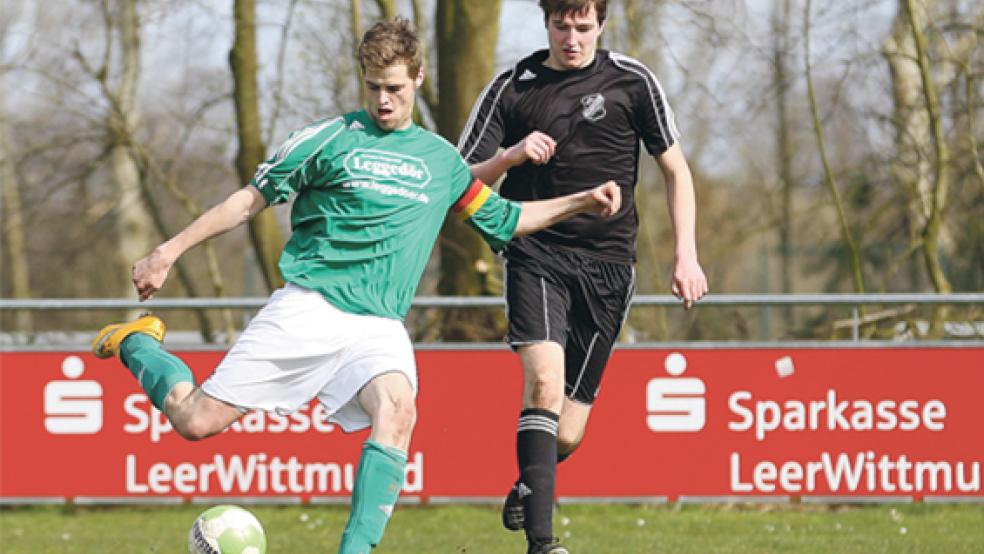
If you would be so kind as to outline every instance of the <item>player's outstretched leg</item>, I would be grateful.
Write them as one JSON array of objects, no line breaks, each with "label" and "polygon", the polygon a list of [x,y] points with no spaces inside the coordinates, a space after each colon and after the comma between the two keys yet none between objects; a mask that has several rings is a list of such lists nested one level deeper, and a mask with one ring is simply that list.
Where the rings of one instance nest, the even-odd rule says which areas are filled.
[{"label": "player's outstretched leg", "polygon": [[342,536],[339,554],[368,554],[382,539],[384,531],[403,485],[407,456],[405,451],[370,440],[366,440],[357,470],[355,483],[352,494],[352,504],[350,516]]},{"label": "player's outstretched leg", "polygon": [[92,353],[98,358],[104,359],[114,356],[119,356],[122,342],[131,335],[135,333],[142,333],[150,336],[161,342],[166,332],[166,325],[160,318],[147,312],[133,322],[111,324],[103,327],[92,342],[91,347]]},{"label": "player's outstretched leg", "polygon": [[164,401],[170,391],[179,383],[188,382],[194,385],[194,378],[192,372],[182,360],[162,348],[161,343],[166,332],[166,325],[159,317],[147,314],[132,322],[112,324],[103,328],[92,342],[92,353],[101,359],[117,356],[130,371],[144,390],[155,407],[164,412]]},{"label": "player's outstretched leg", "polygon": [[403,487],[408,450],[416,416],[412,385],[405,373],[394,371],[378,375],[370,380],[358,394],[358,402],[370,417],[372,432],[369,439],[365,441],[352,492],[352,503],[350,516],[342,537],[338,554],[367,554],[381,541],[387,524]]}]

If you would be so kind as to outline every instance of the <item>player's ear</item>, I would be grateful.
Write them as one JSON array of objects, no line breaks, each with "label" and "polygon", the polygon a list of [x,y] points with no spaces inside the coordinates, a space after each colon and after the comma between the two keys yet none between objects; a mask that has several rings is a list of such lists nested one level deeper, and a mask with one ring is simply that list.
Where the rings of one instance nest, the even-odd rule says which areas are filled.
[{"label": "player's ear", "polygon": [[419,88],[422,84],[425,77],[424,67],[421,67],[418,71],[418,73],[415,79],[415,86]]}]

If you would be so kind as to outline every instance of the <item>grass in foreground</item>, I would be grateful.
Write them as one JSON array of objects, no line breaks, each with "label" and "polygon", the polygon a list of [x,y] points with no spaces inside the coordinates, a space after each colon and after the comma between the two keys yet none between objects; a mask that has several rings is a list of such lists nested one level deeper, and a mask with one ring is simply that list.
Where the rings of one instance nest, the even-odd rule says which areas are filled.
[{"label": "grass in foreground", "polygon": [[[932,505],[919,504],[860,507],[792,506],[675,506],[577,505],[563,506],[556,512],[555,531],[574,554],[639,553],[879,553],[967,553],[984,551],[984,505]],[[6,554],[49,553],[186,553],[187,533],[194,518],[207,507],[187,505],[175,507],[20,507],[0,509],[0,551]],[[509,533],[500,527],[498,507],[487,506],[398,507],[377,554],[450,553],[497,554],[526,552],[522,533]],[[249,506],[266,528],[269,554],[335,553],[347,516],[347,506]]]}]

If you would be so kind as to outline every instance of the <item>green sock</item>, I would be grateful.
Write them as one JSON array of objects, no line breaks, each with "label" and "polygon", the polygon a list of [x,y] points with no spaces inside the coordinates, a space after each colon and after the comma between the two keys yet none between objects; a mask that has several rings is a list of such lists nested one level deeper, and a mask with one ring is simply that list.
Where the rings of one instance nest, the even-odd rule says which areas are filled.
[{"label": "green sock", "polygon": [[120,358],[147,394],[153,405],[163,412],[165,398],[175,385],[182,382],[195,383],[191,370],[181,359],[164,350],[159,341],[144,333],[133,333],[122,342],[120,350]]},{"label": "green sock", "polygon": [[366,439],[356,474],[350,517],[342,536],[339,554],[367,554],[379,543],[403,485],[407,458],[407,452]]}]

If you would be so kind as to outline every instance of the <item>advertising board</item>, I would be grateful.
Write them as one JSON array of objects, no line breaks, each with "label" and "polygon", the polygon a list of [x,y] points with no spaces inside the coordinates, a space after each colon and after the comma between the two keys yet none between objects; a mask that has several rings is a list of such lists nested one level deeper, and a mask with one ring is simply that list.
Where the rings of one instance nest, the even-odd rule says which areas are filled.
[{"label": "advertising board", "polygon": [[[828,498],[981,501],[984,431],[984,348],[618,349],[612,357],[581,449],[559,467],[557,494],[568,499],[682,500],[702,498]],[[366,432],[347,434],[325,420],[324,410],[316,402],[288,416],[253,412],[219,435],[196,443],[178,437],[119,362],[73,352],[31,353],[0,353],[0,503],[40,500],[181,501],[204,497],[257,497],[272,501],[346,501]],[[500,498],[515,479],[515,425],[520,410],[521,372],[517,357],[506,349],[480,350],[418,350],[418,421],[409,453],[404,498],[428,502]],[[222,352],[178,352],[203,380],[222,357]]]}]

